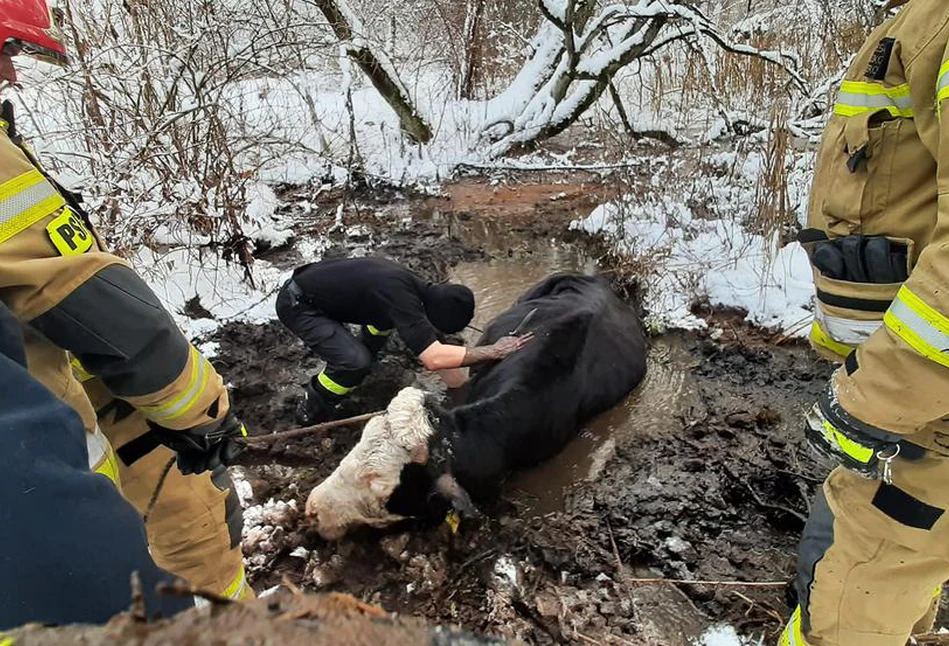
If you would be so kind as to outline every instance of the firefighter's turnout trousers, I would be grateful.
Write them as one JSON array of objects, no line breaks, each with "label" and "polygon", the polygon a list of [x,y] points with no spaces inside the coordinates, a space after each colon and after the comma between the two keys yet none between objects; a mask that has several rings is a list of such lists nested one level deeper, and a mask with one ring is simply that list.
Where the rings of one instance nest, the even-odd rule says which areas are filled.
[{"label": "firefighter's turnout trousers", "polygon": [[[116,483],[139,510],[143,511],[172,452],[163,447],[141,447],[124,453],[137,459],[124,461],[116,455],[146,429],[146,419],[169,429],[185,429],[219,420],[228,412],[229,400],[221,378],[207,360],[188,343],[154,294],[124,261],[106,251],[74,197],[49,178],[7,121],[0,121],[0,298],[24,326],[28,369],[39,381],[78,412],[86,429],[91,468]],[[234,502],[225,473],[184,478],[174,467],[162,490],[147,526],[156,562],[196,586],[236,598],[250,591],[244,580]],[[74,374],[74,369],[95,376],[95,407]],[[67,350],[76,358],[72,366]]]},{"label": "firefighter's turnout trousers", "polygon": [[844,363],[832,381],[841,408],[859,424],[904,436],[906,450],[892,462],[892,482],[865,479],[840,467],[830,474],[814,504],[799,549],[798,589],[800,604],[780,639],[782,644],[821,646],[904,646],[910,633],[929,629],[942,585],[949,577],[949,425],[949,69],[949,4],[942,0],[912,0],[876,30],[857,55],[843,81],[822,140],[809,205],[809,226],[800,237],[812,260],[817,291],[811,342],[822,355]]}]

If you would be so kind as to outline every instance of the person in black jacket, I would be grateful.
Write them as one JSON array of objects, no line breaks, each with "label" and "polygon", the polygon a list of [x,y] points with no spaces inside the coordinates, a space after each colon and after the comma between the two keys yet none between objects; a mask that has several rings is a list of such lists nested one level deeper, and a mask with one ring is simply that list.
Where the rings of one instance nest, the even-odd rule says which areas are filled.
[{"label": "person in black jacket", "polygon": [[190,599],[156,595],[156,584],[175,580],[173,576],[157,567],[149,554],[142,519],[106,476],[92,472],[88,464],[86,432],[78,414],[27,373],[21,326],[0,301],[0,436],[4,450],[0,451],[0,631],[32,622],[51,624],[100,623],[131,607],[131,574],[136,571],[141,579],[148,614],[168,616],[194,605]]},{"label": "person in black jacket", "polygon": [[[500,360],[521,348],[531,336],[505,337],[494,344],[472,348],[441,343],[438,333],[453,334],[464,329],[473,318],[475,303],[471,289],[459,284],[431,284],[397,263],[381,258],[361,258],[323,261],[298,267],[280,290],[276,303],[277,317],[316,354],[327,362],[325,368],[311,379],[305,390],[305,397],[297,408],[297,423],[312,424],[331,418],[341,399],[355,388],[369,372],[374,358],[383,347],[389,335],[395,330],[428,370],[438,370],[450,388],[460,386],[466,379],[461,367]],[[360,336],[356,338],[344,327],[345,323],[361,325]]]}]

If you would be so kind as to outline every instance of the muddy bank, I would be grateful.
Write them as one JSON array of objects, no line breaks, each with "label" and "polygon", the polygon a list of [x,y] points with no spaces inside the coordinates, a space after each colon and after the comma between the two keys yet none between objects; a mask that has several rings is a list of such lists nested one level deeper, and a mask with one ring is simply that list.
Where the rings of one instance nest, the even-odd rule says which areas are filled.
[{"label": "muddy bank", "polygon": [[192,610],[177,616],[173,620],[145,622],[133,612],[117,616],[105,626],[72,626],[61,628],[45,628],[35,625],[5,635],[21,646],[43,646],[70,643],[80,643],[90,646],[106,645],[173,644],[220,646],[226,644],[254,644],[258,646],[335,646],[339,644],[354,646],[377,646],[381,644],[404,646],[428,644],[435,646],[499,646],[513,642],[479,637],[459,631],[426,625],[422,620],[393,616],[379,608],[364,604],[347,595],[304,596],[300,594],[279,593],[266,599],[240,604],[217,605],[206,610]]},{"label": "muddy bank", "polygon": [[[729,321],[727,334],[670,334],[652,340],[647,381],[623,403],[590,423],[558,458],[534,470],[513,476],[481,527],[464,526],[456,536],[446,526],[426,527],[410,522],[387,531],[364,530],[338,543],[326,543],[305,526],[299,514],[308,490],[328,474],[357,440],[360,428],[339,429],[324,437],[285,442],[244,454],[244,474],[253,491],[251,503],[286,502],[252,509],[260,528],[244,541],[252,580],[258,591],[278,584],[285,577],[305,590],[339,590],[401,613],[536,643],[618,643],[681,644],[717,621],[729,621],[747,634],[773,634],[788,612],[785,587],[755,588],[637,583],[639,577],[782,582],[792,577],[795,547],[812,491],[822,476],[807,454],[799,427],[801,410],[813,401],[831,369],[799,344],[769,345],[765,336]],[[329,204],[301,228],[301,239],[318,234],[332,241],[328,252],[356,255],[377,251],[408,264],[431,280],[460,279],[474,288],[480,305],[476,323],[483,323],[551,270],[615,270],[596,242],[562,234],[570,220],[587,214],[603,197],[591,186],[568,194],[556,185],[502,194],[509,205],[478,208],[475,188],[465,189],[458,201],[428,198],[366,206],[346,215],[340,227]],[[301,385],[320,365],[277,323],[260,326],[228,324],[216,337],[220,350],[215,364],[233,386],[238,412],[258,429],[278,430],[292,426],[292,405]],[[395,338],[367,380],[346,402],[343,415],[379,409],[404,385],[417,384],[438,390],[437,381],[418,373],[418,364]],[[285,263],[300,262],[298,250],[274,250]]]}]

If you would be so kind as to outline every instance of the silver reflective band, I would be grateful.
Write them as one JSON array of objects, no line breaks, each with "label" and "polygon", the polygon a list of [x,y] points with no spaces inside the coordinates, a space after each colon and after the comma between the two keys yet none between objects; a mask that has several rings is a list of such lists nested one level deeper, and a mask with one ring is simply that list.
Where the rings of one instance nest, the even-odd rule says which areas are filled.
[{"label": "silver reflective band", "polygon": [[913,101],[911,96],[891,96],[884,94],[868,94],[848,92],[841,90],[838,95],[837,102],[844,105],[872,108],[885,108],[894,106],[902,111],[910,111],[913,107]]},{"label": "silver reflective band", "polygon": [[[35,182],[0,201],[0,225],[7,223],[45,200],[55,198],[58,194],[53,186],[48,182],[37,171],[37,177]],[[52,208],[50,212],[56,209]]]},{"label": "silver reflective band", "polygon": [[[933,361],[949,367],[949,334],[938,328],[914,309],[906,301],[902,290],[895,301],[894,300],[886,314],[884,320],[889,328],[908,344],[924,356]],[[915,295],[909,294],[910,299],[918,299]],[[923,307],[930,307],[923,303]]]},{"label": "silver reflective band", "polygon": [[945,61],[942,65],[939,71],[936,88],[936,98],[937,102],[941,101],[949,95],[949,61]]},{"label": "silver reflective band", "polygon": [[882,324],[882,320],[865,321],[832,316],[824,313],[818,304],[816,308],[816,315],[827,335],[837,342],[852,346],[858,346],[868,339]]}]

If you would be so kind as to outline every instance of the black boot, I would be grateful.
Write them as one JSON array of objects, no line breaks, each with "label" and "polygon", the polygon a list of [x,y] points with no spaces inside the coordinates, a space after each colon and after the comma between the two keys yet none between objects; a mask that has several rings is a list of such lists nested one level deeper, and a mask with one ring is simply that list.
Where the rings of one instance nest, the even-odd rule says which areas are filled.
[{"label": "black boot", "polygon": [[332,395],[312,381],[305,386],[305,394],[296,407],[296,422],[302,426],[309,426],[322,423],[333,419],[339,401],[332,401]]}]

